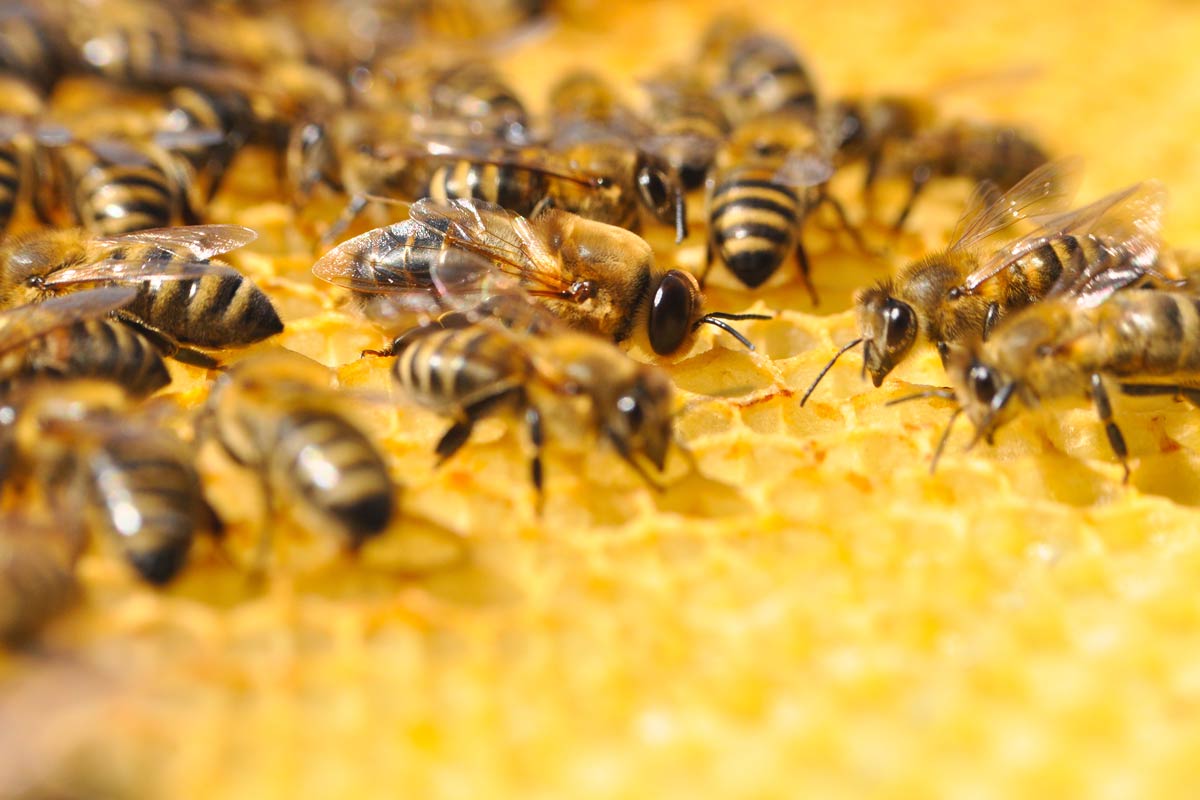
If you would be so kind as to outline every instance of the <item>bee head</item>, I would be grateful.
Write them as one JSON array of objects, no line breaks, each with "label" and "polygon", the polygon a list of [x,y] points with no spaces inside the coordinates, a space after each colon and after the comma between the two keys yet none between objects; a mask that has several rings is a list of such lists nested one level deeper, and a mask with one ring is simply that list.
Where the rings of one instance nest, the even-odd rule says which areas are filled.
[{"label": "bee head", "polygon": [[997,367],[984,361],[980,356],[977,347],[951,346],[947,359],[947,371],[963,410],[974,425],[977,439],[987,437],[1004,421],[1006,410],[1018,386],[1017,382]]},{"label": "bee head", "polygon": [[891,286],[886,283],[860,292],[855,301],[859,327],[862,335],[864,351],[863,357],[864,371],[869,373],[875,386],[880,386],[884,378],[904,358],[915,343],[919,329],[917,317],[911,306],[893,296]]},{"label": "bee head", "polygon": [[672,434],[671,398],[672,392],[670,380],[661,370],[649,366],[640,366],[629,380],[617,385],[602,410],[602,425],[607,435],[622,456],[637,468],[634,458],[639,454],[646,457],[659,472],[663,469]]},{"label": "bee head", "polygon": [[663,159],[640,151],[635,166],[635,174],[638,196],[641,203],[659,223],[675,226],[677,243],[686,238],[687,232],[685,191],[680,178]]}]

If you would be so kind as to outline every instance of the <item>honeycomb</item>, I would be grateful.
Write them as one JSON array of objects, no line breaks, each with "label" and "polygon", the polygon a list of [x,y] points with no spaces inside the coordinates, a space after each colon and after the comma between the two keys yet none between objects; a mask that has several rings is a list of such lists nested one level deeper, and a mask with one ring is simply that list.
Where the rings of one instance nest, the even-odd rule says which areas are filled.
[{"label": "honeycomb", "polygon": [[[884,403],[945,379],[931,351],[910,360],[878,391],[862,380],[855,355],[838,364],[804,409],[798,395],[855,328],[847,310],[853,289],[884,276],[890,265],[943,242],[966,194],[953,185],[931,192],[889,259],[866,258],[809,226],[821,307],[812,309],[788,268],[754,295],[715,274],[712,307],[779,311],[772,320],[744,325],[759,349],[751,354],[708,334],[667,368],[679,388],[677,435],[694,459],[671,457],[665,492],[652,492],[607,449],[561,425],[551,428],[545,511],[539,518],[526,476],[527,445],[518,425],[489,420],[460,454],[438,469],[431,452],[445,421],[402,405],[363,404],[359,419],[386,445],[404,511],[395,528],[353,557],[328,538],[276,519],[271,572],[260,585],[245,578],[258,533],[259,498],[249,477],[208,452],[202,464],[214,503],[231,526],[223,548],[202,544],[182,578],[164,592],[144,587],[101,545],[80,562],[85,597],[30,647],[0,652],[0,796],[213,797],[416,797],[425,798],[1186,796],[1195,783],[1200,731],[1200,431],[1194,411],[1168,400],[1114,398],[1134,461],[1127,486],[1089,407],[1067,403],[1024,416],[969,453],[961,429],[933,477],[928,460],[950,412],[947,402]],[[1155,175],[1172,189],[1168,241],[1187,246],[1200,234],[1200,164],[1193,139],[1200,126],[1200,6],[1176,1],[965,2],[939,7],[889,2],[779,4],[584,2],[565,23],[501,54],[503,68],[534,102],[566,68],[587,63],[629,82],[666,60],[683,59],[711,12],[742,7],[803,47],[826,91],[930,93],[949,115],[991,116],[1028,125],[1052,150],[1086,157],[1085,198]],[[276,343],[336,366],[345,387],[389,393],[386,362],[356,357],[384,337],[345,311],[345,298],[310,278],[313,221],[336,213],[336,202],[297,217],[274,196],[269,160],[243,156],[211,216],[252,226],[263,236],[237,263],[274,296],[289,327]],[[171,393],[186,406],[204,398],[207,376],[178,364]],[[664,262],[697,267],[703,250],[694,238],[677,252],[664,235],[654,241]]]}]

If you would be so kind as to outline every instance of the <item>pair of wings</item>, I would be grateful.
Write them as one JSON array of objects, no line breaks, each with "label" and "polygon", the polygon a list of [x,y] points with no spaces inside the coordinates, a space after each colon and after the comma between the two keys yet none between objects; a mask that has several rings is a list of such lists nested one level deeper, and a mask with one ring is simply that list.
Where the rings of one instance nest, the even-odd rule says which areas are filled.
[{"label": "pair of wings", "polygon": [[[257,234],[252,230],[238,225],[204,225],[153,229],[87,240],[88,250],[97,256],[80,265],[57,270],[45,276],[43,283],[52,290],[66,293],[0,313],[0,353],[6,352],[33,339],[75,322],[101,318],[127,305],[138,293],[140,284],[147,280],[187,280],[214,274],[238,274],[232,268],[211,263],[207,260],[255,241]],[[146,251],[129,245],[150,245],[171,258],[146,257]]]},{"label": "pair of wings", "polygon": [[1025,220],[1034,224],[1035,231],[991,251],[977,268],[963,279],[958,291],[970,294],[1023,256],[1061,236],[1089,234],[1101,240],[1112,257],[1086,266],[1080,271],[1066,271],[1048,293],[1054,297],[1068,297],[1082,305],[1097,305],[1118,289],[1156,273],[1162,216],[1166,201],[1166,189],[1157,181],[1147,181],[1123,188],[1085,206],[1063,211],[1073,194],[1080,163],[1076,158],[1050,162],[1032,172],[1004,194],[986,182],[978,188],[954,232],[949,250],[965,252],[986,249],[987,241]]},{"label": "pair of wings", "polygon": [[[462,199],[441,203],[425,197],[412,205],[409,220],[367,232],[339,245],[319,259],[311,269],[319,279],[358,292],[389,295],[400,309],[424,315],[452,309],[468,312],[490,298],[505,295],[536,302],[536,298],[570,298],[573,280],[565,271],[561,255],[551,243],[559,215],[552,211],[531,220],[487,201]],[[427,277],[412,265],[415,259],[430,264]]]}]

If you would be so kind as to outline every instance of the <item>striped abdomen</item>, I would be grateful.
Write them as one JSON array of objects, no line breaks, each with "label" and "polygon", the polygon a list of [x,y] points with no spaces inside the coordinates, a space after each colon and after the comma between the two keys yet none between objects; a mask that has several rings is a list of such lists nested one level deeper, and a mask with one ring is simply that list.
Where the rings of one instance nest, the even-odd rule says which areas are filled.
[{"label": "striped abdomen", "polygon": [[477,199],[494,203],[522,215],[529,215],[546,192],[545,175],[541,171],[513,164],[491,163],[478,163],[467,160],[457,160],[452,162],[436,164],[422,194],[440,202],[458,199]]},{"label": "striped abdomen", "polygon": [[49,377],[62,379],[91,378],[111,381],[120,385],[133,395],[145,396],[169,384],[171,378],[161,355],[153,344],[131,327],[115,319],[102,318],[74,323],[54,330],[0,356],[0,383],[35,377]]},{"label": "striped abdomen", "polygon": [[124,309],[182,344],[206,348],[240,347],[265,339],[282,331],[283,325],[269,298],[250,279],[232,272],[226,272],[185,280],[172,280],[142,284],[138,296]]},{"label": "striped abdomen", "polygon": [[20,194],[22,170],[22,155],[19,147],[16,142],[11,139],[0,144],[0,232],[6,230],[12,219]]},{"label": "striped abdomen", "polygon": [[86,467],[92,506],[92,522],[118,542],[126,558],[148,582],[162,585],[174,577],[184,564],[195,533],[209,518],[199,479],[191,464],[182,458],[179,442],[164,434],[146,433],[138,436],[113,436],[89,458]]},{"label": "striped abdomen", "polygon": [[1169,377],[1192,384],[1200,375],[1200,299],[1190,294],[1156,290],[1132,290],[1117,293],[1099,307],[1082,311],[1086,321],[1080,326],[1087,332],[1069,346],[1080,363],[1114,376],[1136,382],[1141,378]]},{"label": "striped abdomen", "polygon": [[170,177],[157,165],[148,160],[140,164],[111,164],[97,163],[78,177],[73,188],[74,211],[79,223],[91,233],[98,236],[116,235],[149,228],[166,227],[172,224],[176,202],[176,189]]},{"label": "striped abdomen", "polygon": [[770,169],[736,168],[717,173],[710,201],[710,246],[742,283],[751,288],[761,285],[779,268],[794,247],[801,214],[800,202],[792,189],[774,180],[774,174]]},{"label": "striped abdomen", "polygon": [[393,375],[408,396],[416,403],[437,413],[459,416],[465,414],[476,419],[502,402],[519,403],[524,395],[524,386],[533,369],[524,351],[516,341],[496,329],[486,325],[457,329],[437,330],[416,339],[400,353],[393,367]]},{"label": "striped abdomen", "polygon": [[727,118],[715,98],[700,90],[689,91],[685,88],[676,94],[668,96],[657,106],[655,132],[670,141],[662,149],[662,154],[678,174],[685,190],[692,191],[703,185],[717,148],[706,144],[722,141],[729,130]]},{"label": "striped abdomen", "polygon": [[71,558],[54,538],[57,531],[11,515],[0,517],[0,640],[13,640],[32,635],[56,614],[67,606],[75,595],[76,585]]},{"label": "striped abdomen", "polygon": [[815,115],[816,97],[813,81],[807,69],[793,49],[783,41],[767,36],[750,36],[736,45],[728,63],[727,86],[719,87],[731,97],[732,112],[730,116],[739,121],[758,115],[782,111],[798,113],[811,117]]},{"label": "striped abdomen", "polygon": [[528,113],[516,94],[492,68],[477,63],[469,63],[444,73],[430,91],[434,115],[478,122],[480,133],[496,135],[511,142],[520,143],[525,139],[528,126]]},{"label": "striped abdomen", "polygon": [[286,484],[277,488],[282,496],[295,496],[309,512],[337,528],[356,545],[366,538],[382,533],[391,521],[395,508],[392,484],[382,457],[364,434],[338,414],[323,410],[302,410],[292,411],[280,421],[267,457],[267,474],[271,480]]}]

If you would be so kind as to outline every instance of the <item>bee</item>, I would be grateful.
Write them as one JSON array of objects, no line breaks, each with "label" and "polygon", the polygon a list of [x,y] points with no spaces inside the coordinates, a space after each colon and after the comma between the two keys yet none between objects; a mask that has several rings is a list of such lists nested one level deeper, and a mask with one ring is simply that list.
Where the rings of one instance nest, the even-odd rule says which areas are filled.
[{"label": "bee", "polygon": [[713,90],[724,106],[727,118],[736,125],[755,117],[783,112],[796,115],[810,124],[816,122],[817,92],[810,70],[795,49],[786,41],[758,30],[743,19],[720,18],[712,24],[702,41],[698,60],[704,70],[708,72]]},{"label": "bee", "polygon": [[7,230],[20,204],[32,196],[36,167],[35,156],[37,145],[36,123],[45,111],[45,100],[34,85],[22,78],[9,75],[0,75],[0,232]]},{"label": "bee", "polygon": [[675,223],[677,244],[687,237],[686,194],[702,187],[721,143],[729,131],[729,124],[718,101],[698,79],[668,74],[642,84],[650,98],[650,133],[639,140],[636,170],[638,188],[642,202],[660,221]]},{"label": "bee", "polygon": [[818,298],[810,278],[809,261],[799,231],[804,221],[821,203],[833,206],[847,231],[854,232],[841,205],[824,187],[834,171],[829,151],[814,127],[793,114],[774,114],[760,117],[738,126],[719,150],[709,179],[708,198],[709,235],[704,276],[718,258],[746,287],[755,288],[767,281],[794,250],[801,275],[815,305]]},{"label": "bee", "polygon": [[988,181],[1003,190],[1011,188],[1026,175],[1050,161],[1046,151],[1025,132],[1010,126],[959,120],[934,126],[918,133],[911,138],[891,141],[881,154],[876,174],[882,177],[901,176],[910,180],[909,193],[892,227],[897,231],[903,227],[923,189],[935,178],[963,177],[978,183]]},{"label": "bee", "polygon": [[69,606],[78,597],[78,584],[73,570],[79,549],[77,530],[61,521],[54,523],[11,513],[0,517],[0,641],[14,642],[28,639]]},{"label": "bee", "polygon": [[[38,149],[45,161],[40,174],[56,176],[50,194],[60,199],[72,222],[99,236],[123,234],[142,229],[167,227],[180,221],[194,225],[200,220],[197,208],[200,199],[193,196],[193,175],[186,163],[152,141],[111,138],[72,140],[57,146],[44,146]],[[44,207],[54,205],[53,201],[43,200]]]},{"label": "bee", "polygon": [[0,70],[9,75],[20,76],[34,86],[42,96],[49,92],[62,75],[66,66],[66,47],[57,19],[40,4],[9,3],[0,14]]},{"label": "bee", "polygon": [[134,397],[146,396],[169,384],[171,378],[158,346],[131,326],[110,316],[138,296],[138,289],[128,286],[108,286],[76,292],[0,312],[0,395],[5,387],[35,379],[66,379],[91,378],[109,380],[122,386]]},{"label": "bee", "polygon": [[123,388],[111,382],[78,380],[30,386],[8,398],[0,436],[8,440],[11,455],[4,481],[36,487],[43,503],[58,516],[79,521],[88,530],[115,542],[126,560],[147,581],[158,586],[169,582],[183,567],[195,536],[199,531],[219,532],[221,526],[208,506],[188,448],[175,435],[135,410]]},{"label": "bee", "polygon": [[[370,231],[341,244],[314,263],[313,272],[318,278],[372,297],[383,296],[399,305],[410,304],[422,313],[437,305],[440,297],[482,299],[499,276],[512,276],[535,300],[571,327],[616,341],[645,338],[653,351],[661,356],[677,353],[690,344],[695,331],[702,323],[720,327],[752,350],[751,343],[728,324],[727,320],[761,319],[765,316],[703,311],[703,296],[695,276],[680,270],[661,271],[655,264],[651,247],[635,233],[552,208],[530,220],[493,204],[459,199],[445,204],[425,198],[412,205],[410,220]],[[462,251],[483,256],[483,262],[450,257]]]},{"label": "bee", "polygon": [[[134,285],[138,295],[120,310],[121,317],[155,339],[186,346],[214,349],[249,345],[281,332],[283,326],[269,298],[249,279],[213,258],[254,241],[256,234],[248,228],[228,224],[145,230],[116,236],[91,237],[79,229],[36,231],[0,246],[0,308],[13,308],[84,288],[111,284]],[[198,355],[184,348],[178,355]]]},{"label": "bee", "polygon": [[255,118],[248,98],[241,92],[231,89],[209,89],[198,87],[180,86],[174,88],[168,93],[160,126],[162,132],[173,134],[204,134],[215,131],[220,134],[216,141],[195,141],[189,144],[176,141],[170,149],[172,153],[183,158],[197,174],[208,176],[209,185],[202,200],[210,202],[219,190],[232,159],[252,137],[255,131]]},{"label": "bee", "polygon": [[588,409],[586,421],[649,485],[658,486],[639,460],[646,459],[658,473],[663,470],[671,436],[671,382],[658,367],[633,361],[613,345],[597,337],[568,329],[544,309],[524,300],[507,303],[497,303],[494,295],[488,312],[458,317],[449,325],[444,319],[402,336],[391,374],[409,398],[419,405],[454,420],[435,448],[440,461],[448,459],[467,442],[476,423],[482,418],[507,411],[523,416],[535,451],[531,464],[531,479],[540,499],[543,487],[542,449],[544,440],[542,409],[552,402],[562,403],[568,398],[584,398]]},{"label": "bee", "polygon": [[818,113],[820,127],[827,132],[836,152],[835,164],[840,167],[847,164],[861,162],[865,164],[863,191],[870,194],[878,178],[885,154],[897,142],[906,142],[932,127],[936,116],[931,103],[912,97],[885,95],[874,97],[849,97],[837,99],[823,106]]},{"label": "bee", "polygon": [[1108,390],[1115,385],[1129,395],[1170,394],[1200,406],[1200,393],[1194,388],[1200,367],[1200,302],[1194,294],[1150,289],[1096,295],[1089,275],[1042,301],[999,322],[990,339],[952,348],[947,369],[954,390],[944,393],[959,403],[942,439],[939,454],[954,420],[964,411],[975,427],[975,440],[990,439],[996,430],[1016,414],[1019,404],[1031,409],[1053,398],[1079,396],[1092,399],[1111,448],[1122,464],[1126,483],[1130,474],[1126,442],[1114,419]]},{"label": "bee", "polygon": [[[396,514],[395,492],[383,458],[366,434],[350,421],[332,384],[332,375],[326,367],[287,351],[258,356],[241,362],[222,375],[210,394],[202,424],[202,434],[216,441],[233,461],[254,471],[262,488],[269,521],[285,506],[312,530],[334,530],[355,550],[367,539],[384,532]],[[267,546],[268,523],[261,544]]]},{"label": "bee", "polygon": [[[636,231],[639,227],[638,192],[635,187],[638,156],[637,143],[643,139],[645,127],[629,108],[621,103],[611,85],[594,73],[578,71],[569,74],[551,89],[548,106],[549,125],[552,131],[549,144],[550,150],[569,170],[576,170],[585,181],[550,179],[547,187],[550,203],[588,218]],[[646,206],[660,222],[673,223],[673,218],[657,213],[655,208]]]},{"label": "bee", "polygon": [[876,387],[908,354],[920,338],[934,343],[945,360],[948,345],[976,335],[986,338],[1003,316],[1045,297],[1056,283],[1078,275],[1098,274],[1091,290],[1098,295],[1146,278],[1168,280],[1156,268],[1164,193],[1161,185],[1151,181],[1122,189],[1077,210],[1044,218],[1038,230],[985,256],[983,250],[985,240],[1005,231],[1021,219],[1059,209],[1071,192],[1067,187],[1073,162],[1057,162],[1037,169],[1005,194],[978,191],[946,249],[906,265],[895,278],[859,292],[854,300],[860,337],[847,344],[825,367],[803,397],[802,404],[840,356],[862,343],[864,369]]}]

